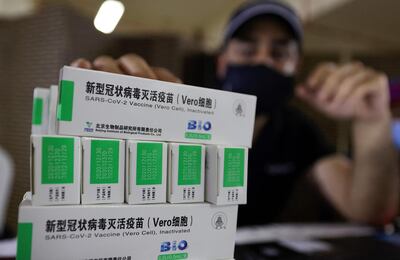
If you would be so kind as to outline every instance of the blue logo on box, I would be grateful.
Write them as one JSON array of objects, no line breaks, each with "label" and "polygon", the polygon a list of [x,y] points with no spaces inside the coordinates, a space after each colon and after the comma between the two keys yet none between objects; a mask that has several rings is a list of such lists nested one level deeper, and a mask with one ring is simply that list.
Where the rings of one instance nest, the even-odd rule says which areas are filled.
[{"label": "blue logo on box", "polygon": [[178,241],[169,241],[163,242],[161,243],[160,252],[180,251],[184,251],[188,246],[188,242],[185,240],[181,240],[178,244]]},{"label": "blue logo on box", "polygon": [[210,131],[212,127],[212,125],[210,121],[207,121],[203,122],[200,120],[189,120],[187,126],[187,130],[193,130],[206,131]]}]

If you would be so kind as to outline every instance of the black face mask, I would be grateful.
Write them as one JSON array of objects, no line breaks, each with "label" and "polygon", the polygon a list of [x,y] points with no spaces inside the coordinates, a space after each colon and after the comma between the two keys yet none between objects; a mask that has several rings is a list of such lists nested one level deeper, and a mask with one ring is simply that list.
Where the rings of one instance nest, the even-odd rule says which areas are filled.
[{"label": "black face mask", "polygon": [[258,114],[263,113],[270,113],[280,108],[292,97],[294,88],[294,79],[290,76],[286,76],[271,68],[264,65],[228,65],[226,75],[222,82],[223,89],[230,91],[253,95],[257,96],[257,106],[256,111]]}]

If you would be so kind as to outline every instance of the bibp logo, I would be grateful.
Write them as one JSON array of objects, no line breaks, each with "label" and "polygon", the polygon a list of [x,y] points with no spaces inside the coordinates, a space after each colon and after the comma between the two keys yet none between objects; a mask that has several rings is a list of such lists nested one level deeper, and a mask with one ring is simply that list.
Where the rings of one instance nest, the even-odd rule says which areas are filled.
[{"label": "bibp logo", "polygon": [[160,252],[168,252],[173,251],[171,252],[178,251],[183,251],[188,247],[188,243],[186,240],[182,240],[178,243],[177,241],[169,241],[163,242],[161,243]]},{"label": "bibp logo", "polygon": [[190,139],[211,140],[212,136],[211,133],[212,125],[210,121],[206,121],[204,122],[200,120],[189,120],[186,127],[188,131],[186,132],[185,133],[185,138]]},{"label": "bibp logo", "polygon": [[187,126],[187,130],[191,130],[206,131],[210,131],[212,127],[212,125],[210,121],[203,122],[200,120],[189,120]]}]

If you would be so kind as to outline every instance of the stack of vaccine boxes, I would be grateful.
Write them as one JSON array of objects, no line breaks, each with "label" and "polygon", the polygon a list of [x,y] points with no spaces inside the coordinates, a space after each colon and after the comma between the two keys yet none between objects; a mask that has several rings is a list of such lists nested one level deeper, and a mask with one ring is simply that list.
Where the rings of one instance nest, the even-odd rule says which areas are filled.
[{"label": "stack of vaccine boxes", "polygon": [[[33,102],[31,148],[31,190],[20,205],[18,251],[20,259],[74,259],[99,259],[103,256],[119,256],[123,259],[232,259],[237,215],[237,205],[246,203],[248,150],[251,146],[255,114],[256,98],[253,96],[103,72],[74,68],[66,66],[61,69],[59,86],[35,89]],[[128,235],[127,220],[121,221],[127,213],[143,220],[143,228],[154,235]],[[107,215],[116,222],[97,233],[101,216],[108,221]],[[85,229],[70,228],[74,220],[86,223]],[[117,238],[110,238],[110,229],[114,231],[119,222],[120,229]],[[90,217],[97,222],[91,226],[93,233],[88,233]],[[213,251],[202,246],[204,239],[210,239],[209,246]],[[77,241],[84,248],[76,251],[72,247]],[[33,227],[35,222],[42,223],[40,227]],[[139,229],[134,223],[130,223],[132,228]],[[79,231],[78,238],[70,237]],[[105,240],[106,236],[108,245],[101,246]]]}]

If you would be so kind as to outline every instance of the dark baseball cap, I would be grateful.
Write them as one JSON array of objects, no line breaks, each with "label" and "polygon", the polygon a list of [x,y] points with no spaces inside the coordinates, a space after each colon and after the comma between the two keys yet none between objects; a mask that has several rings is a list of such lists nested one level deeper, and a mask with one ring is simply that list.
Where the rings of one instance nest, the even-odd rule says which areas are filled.
[{"label": "dark baseball cap", "polygon": [[249,1],[239,7],[233,14],[227,24],[225,30],[223,41],[223,45],[226,45],[227,41],[231,39],[240,27],[252,19],[259,16],[268,15],[274,16],[279,18],[286,24],[293,34],[294,37],[299,43],[301,45],[303,38],[303,29],[301,21],[299,17],[293,9],[286,5],[282,3],[276,1],[268,0],[259,0],[257,1]]}]

